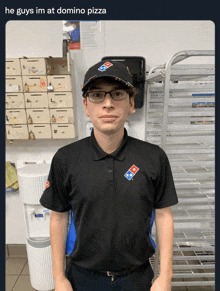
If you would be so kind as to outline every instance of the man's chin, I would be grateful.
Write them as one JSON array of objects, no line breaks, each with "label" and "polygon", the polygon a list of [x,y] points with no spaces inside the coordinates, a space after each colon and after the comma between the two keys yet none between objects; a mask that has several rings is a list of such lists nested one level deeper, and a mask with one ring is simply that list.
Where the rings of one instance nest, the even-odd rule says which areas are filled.
[{"label": "man's chin", "polygon": [[[113,124],[112,124],[108,123],[110,124],[105,124],[104,126],[97,128],[98,131],[104,134],[112,135],[113,134],[118,132],[121,128],[122,127],[113,126]],[[123,128],[124,130],[124,125]]]}]

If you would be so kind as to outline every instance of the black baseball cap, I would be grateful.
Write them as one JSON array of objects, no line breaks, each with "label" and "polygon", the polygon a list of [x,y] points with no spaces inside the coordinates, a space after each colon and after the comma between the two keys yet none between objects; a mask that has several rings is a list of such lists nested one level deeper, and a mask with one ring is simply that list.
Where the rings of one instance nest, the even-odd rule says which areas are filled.
[{"label": "black baseball cap", "polygon": [[129,68],[125,66],[121,63],[116,61],[101,61],[89,68],[85,75],[84,82],[82,89],[82,91],[86,91],[89,85],[93,82],[97,80],[98,78],[111,77],[115,80],[121,82],[128,87],[133,88],[133,84],[132,77],[130,73]]}]

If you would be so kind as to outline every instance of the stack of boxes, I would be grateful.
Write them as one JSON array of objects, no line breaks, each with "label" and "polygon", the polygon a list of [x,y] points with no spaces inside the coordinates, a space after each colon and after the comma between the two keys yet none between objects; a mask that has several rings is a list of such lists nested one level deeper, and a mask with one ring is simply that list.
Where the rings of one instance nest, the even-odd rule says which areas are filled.
[{"label": "stack of boxes", "polygon": [[26,58],[18,59],[6,59],[6,138],[11,140],[16,139],[50,139],[75,138],[73,99],[71,75],[67,68],[67,60],[59,58],[36,58],[30,59]]}]

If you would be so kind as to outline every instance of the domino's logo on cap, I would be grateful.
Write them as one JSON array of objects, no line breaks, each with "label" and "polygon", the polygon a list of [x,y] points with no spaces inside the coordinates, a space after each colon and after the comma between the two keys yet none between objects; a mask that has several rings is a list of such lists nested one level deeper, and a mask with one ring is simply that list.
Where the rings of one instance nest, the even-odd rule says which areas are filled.
[{"label": "domino's logo on cap", "polygon": [[108,62],[105,63],[101,66],[98,68],[98,70],[103,72],[104,71],[113,65],[112,63]]},{"label": "domino's logo on cap", "polygon": [[111,77],[115,80],[124,84],[128,87],[134,87],[133,82],[132,76],[129,72],[128,68],[123,64],[120,62],[106,59],[101,61],[89,68],[85,75],[84,79],[84,83],[82,87],[82,91],[85,92],[88,88],[91,83],[102,77]]}]

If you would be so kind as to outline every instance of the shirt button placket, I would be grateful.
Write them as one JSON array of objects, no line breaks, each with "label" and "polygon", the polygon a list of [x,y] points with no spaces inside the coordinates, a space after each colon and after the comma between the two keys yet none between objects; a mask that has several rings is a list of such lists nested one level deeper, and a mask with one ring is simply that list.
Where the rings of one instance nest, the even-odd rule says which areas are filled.
[{"label": "shirt button placket", "polygon": [[107,171],[110,177],[109,178],[109,185],[112,186],[113,186],[113,157],[109,157],[109,165]]}]

